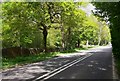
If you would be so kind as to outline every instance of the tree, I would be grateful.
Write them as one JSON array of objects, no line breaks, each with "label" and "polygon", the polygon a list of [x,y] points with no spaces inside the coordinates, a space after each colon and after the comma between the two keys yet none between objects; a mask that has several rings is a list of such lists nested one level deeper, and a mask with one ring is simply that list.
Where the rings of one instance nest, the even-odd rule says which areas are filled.
[{"label": "tree", "polygon": [[[72,49],[76,47],[80,47],[80,45],[83,42],[89,41],[89,44],[94,44],[98,43],[99,26],[98,22],[101,21],[92,15],[88,16],[84,11],[80,9],[80,6],[84,6],[85,4],[82,2],[77,3],[75,2],[59,2],[61,3],[53,2],[29,2],[25,3],[21,2],[20,3],[10,2],[6,2],[8,3],[3,3],[3,8],[2,6],[3,14],[3,33],[2,31],[3,39],[3,47],[7,48],[10,47],[32,48],[39,48],[44,49],[44,52],[47,52],[47,48],[49,52],[49,49],[54,48],[52,49],[58,48],[62,48],[63,50]],[[104,33],[100,34],[100,35],[103,40],[100,41],[105,41],[109,40],[103,35],[106,34],[106,35],[109,33]],[[105,29],[104,27],[105,31],[107,31],[106,27]]]},{"label": "tree", "polygon": [[[2,31],[3,39],[3,47],[6,46],[4,47],[9,47],[13,46],[14,47],[20,47],[24,46],[28,43],[31,43],[31,41],[33,37],[33,32],[35,29],[31,23],[30,19],[28,15],[29,13],[27,7],[28,4],[26,3],[16,3],[12,2],[14,3],[6,2],[8,3],[3,3],[3,8],[2,6],[3,14],[3,33]],[[22,7],[19,7],[20,6]]]},{"label": "tree", "polygon": [[102,2],[100,3],[93,3],[96,7],[97,11],[94,13],[97,15],[102,18],[102,19],[107,21],[108,22],[109,22],[110,27],[109,25],[112,40],[111,40],[113,48],[113,52],[115,56],[115,57],[119,58],[120,56],[120,41],[119,43],[120,39],[119,37],[120,37],[119,31],[120,33],[119,26],[120,26],[120,22],[119,21],[120,17],[119,12],[120,14],[119,6],[120,8],[120,2],[114,2],[110,3],[108,2],[104,3]]}]

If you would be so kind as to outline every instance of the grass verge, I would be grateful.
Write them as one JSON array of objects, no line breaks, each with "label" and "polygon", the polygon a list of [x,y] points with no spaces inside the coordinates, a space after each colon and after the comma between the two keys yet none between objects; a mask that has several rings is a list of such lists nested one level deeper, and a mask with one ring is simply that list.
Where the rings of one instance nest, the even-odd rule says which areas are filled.
[{"label": "grass verge", "polygon": [[12,68],[24,65],[30,63],[41,61],[46,60],[53,57],[57,55],[57,52],[53,52],[49,53],[42,53],[34,55],[25,56],[21,56],[20,58],[20,56],[15,58],[2,58],[2,69],[4,70],[5,69]]},{"label": "grass verge", "polygon": [[4,70],[10,68],[12,68],[24,65],[30,63],[28,64],[41,61],[46,60],[61,54],[67,54],[80,51],[81,50],[86,50],[90,48],[74,48],[76,49],[61,51],[63,52],[57,52],[43,53],[38,54],[34,55],[24,56],[13,58],[2,58],[2,69]]}]

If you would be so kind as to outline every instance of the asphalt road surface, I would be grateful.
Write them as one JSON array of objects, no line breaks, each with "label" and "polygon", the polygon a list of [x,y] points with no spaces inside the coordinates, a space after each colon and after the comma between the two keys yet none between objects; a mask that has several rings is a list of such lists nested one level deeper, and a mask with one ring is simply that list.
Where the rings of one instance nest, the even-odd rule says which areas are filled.
[{"label": "asphalt road surface", "polygon": [[[113,73],[112,58],[112,48],[109,46],[106,46],[98,48],[88,51],[90,52],[87,52],[92,54],[92,55],[85,59],[81,61],[76,63],[65,69],[63,67],[63,70],[59,72],[59,71],[50,75],[49,76],[44,78],[43,80],[47,80],[62,79],[80,79],[78,80],[83,79],[107,79],[112,80],[113,78]],[[38,81],[40,81],[39,79]]]},{"label": "asphalt road surface", "polygon": [[44,81],[48,80],[53,81],[60,81],[58,80],[67,81],[80,81],[85,79],[85,81],[88,80],[95,81],[99,80],[100,81],[112,81],[113,79],[113,73],[112,56],[112,47],[110,46],[103,46],[95,48],[94,48],[87,50],[82,50],[79,52],[67,54],[60,55],[56,57],[52,58],[51,59],[39,62],[30,64],[20,67],[18,67],[5,71],[2,72],[2,81]]}]

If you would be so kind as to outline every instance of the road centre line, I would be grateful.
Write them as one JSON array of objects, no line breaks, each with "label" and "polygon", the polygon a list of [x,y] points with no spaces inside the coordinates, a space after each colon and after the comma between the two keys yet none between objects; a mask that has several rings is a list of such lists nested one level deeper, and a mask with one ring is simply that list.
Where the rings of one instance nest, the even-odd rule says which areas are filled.
[{"label": "road centre line", "polygon": [[[36,79],[35,80],[35,81],[39,79],[43,78],[59,70],[71,64],[72,63],[73,63],[79,59],[77,59],[73,61],[62,66],[48,73],[43,75],[44,76],[41,76]],[[80,58],[82,58],[81,56]]]},{"label": "road centre line", "polygon": [[71,62],[66,64],[61,67],[58,68],[54,70],[49,73],[45,74],[44,75],[39,77],[32,81],[43,81],[55,75],[68,68],[81,61],[93,55],[92,53],[88,53],[89,55],[84,56],[86,57],[81,57]]}]

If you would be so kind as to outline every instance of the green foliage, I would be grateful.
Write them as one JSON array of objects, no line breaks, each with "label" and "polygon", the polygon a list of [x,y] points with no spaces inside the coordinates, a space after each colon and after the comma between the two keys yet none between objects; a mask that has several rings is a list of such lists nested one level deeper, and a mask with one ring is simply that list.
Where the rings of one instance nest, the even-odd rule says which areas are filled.
[{"label": "green foliage", "polygon": [[[79,50],[83,49],[81,45],[83,44],[85,45],[87,40],[88,42],[89,40],[89,44],[96,44],[100,43],[105,44],[105,42],[103,41],[109,42],[110,40],[110,35],[108,27],[109,26],[105,24],[105,22],[100,20],[99,18],[92,15],[88,16],[86,14],[83,10],[78,7],[81,6],[85,6],[89,3],[78,2],[80,3],[70,2],[58,2],[60,3],[54,2],[25,2],[27,3],[21,2],[5,2],[7,3],[2,3],[2,13],[3,17],[2,22],[3,25],[2,30],[2,40],[3,48],[21,47],[26,48],[38,48],[46,50],[51,51],[48,49],[52,48],[56,49],[56,48],[60,51],[58,52],[57,53],[68,53],[75,52]],[[39,53],[35,55],[31,55],[24,57],[25,55],[20,57],[20,56],[17,57],[13,59],[14,58],[3,58],[3,67],[9,67],[22,64],[30,63],[39,61],[47,59],[52,57],[56,55],[56,52],[54,53],[50,52],[52,53]],[[111,33],[118,34],[114,29],[113,29]],[[117,38],[115,37],[120,35],[112,35],[112,38]],[[99,42],[99,38],[100,36],[101,40]],[[99,31],[102,30],[101,32]]]},{"label": "green foliage", "polygon": [[112,39],[111,40],[113,48],[113,52],[116,58],[120,58],[120,33],[119,35],[120,30],[119,25],[120,27],[120,22],[119,21],[120,17],[119,13],[120,15],[120,8],[119,10],[120,6],[120,2],[116,2],[110,3],[106,2],[108,3],[94,3],[94,4],[97,8],[98,10],[95,14],[102,18],[102,20],[105,19],[107,19],[105,20],[111,22],[109,23],[111,32],[111,37]]},{"label": "green foliage", "polygon": [[115,61],[117,70],[118,75],[120,76],[120,59],[116,59]]},{"label": "green foliage", "polygon": [[29,44],[32,43],[32,40],[34,36],[33,37],[33,33],[35,29],[35,28],[32,23],[32,25],[31,26],[31,22],[28,16],[29,13],[27,8],[27,4],[25,3],[17,3],[11,2],[13,3],[7,2],[9,3],[4,3],[2,10],[3,9],[3,33],[2,31],[3,39],[3,47],[16,47],[23,46],[23,47],[27,45],[25,44]]},{"label": "green foliage", "polygon": [[[58,2],[60,3],[54,2],[44,2],[46,3],[38,2],[25,2],[27,3],[19,2],[5,2],[7,3],[2,3],[3,19],[2,18],[3,24],[3,30],[2,34],[3,48],[15,47],[32,48],[44,48],[45,52],[47,51],[47,47],[50,48],[55,48],[72,49],[76,47],[80,47],[80,44],[85,44],[87,40],[88,42],[89,40],[89,44],[97,44],[100,42],[104,42],[102,43],[105,44],[104,41],[108,42],[110,40],[109,36],[109,28],[108,30],[107,25],[104,24],[101,30],[105,30],[100,33],[99,31],[101,26],[98,22],[102,21],[100,20],[96,17],[92,15],[88,16],[83,10],[78,7],[80,6],[84,6],[88,4],[89,3],[77,2],[79,3],[71,2]],[[99,40],[99,34],[102,40],[100,41]]]}]

